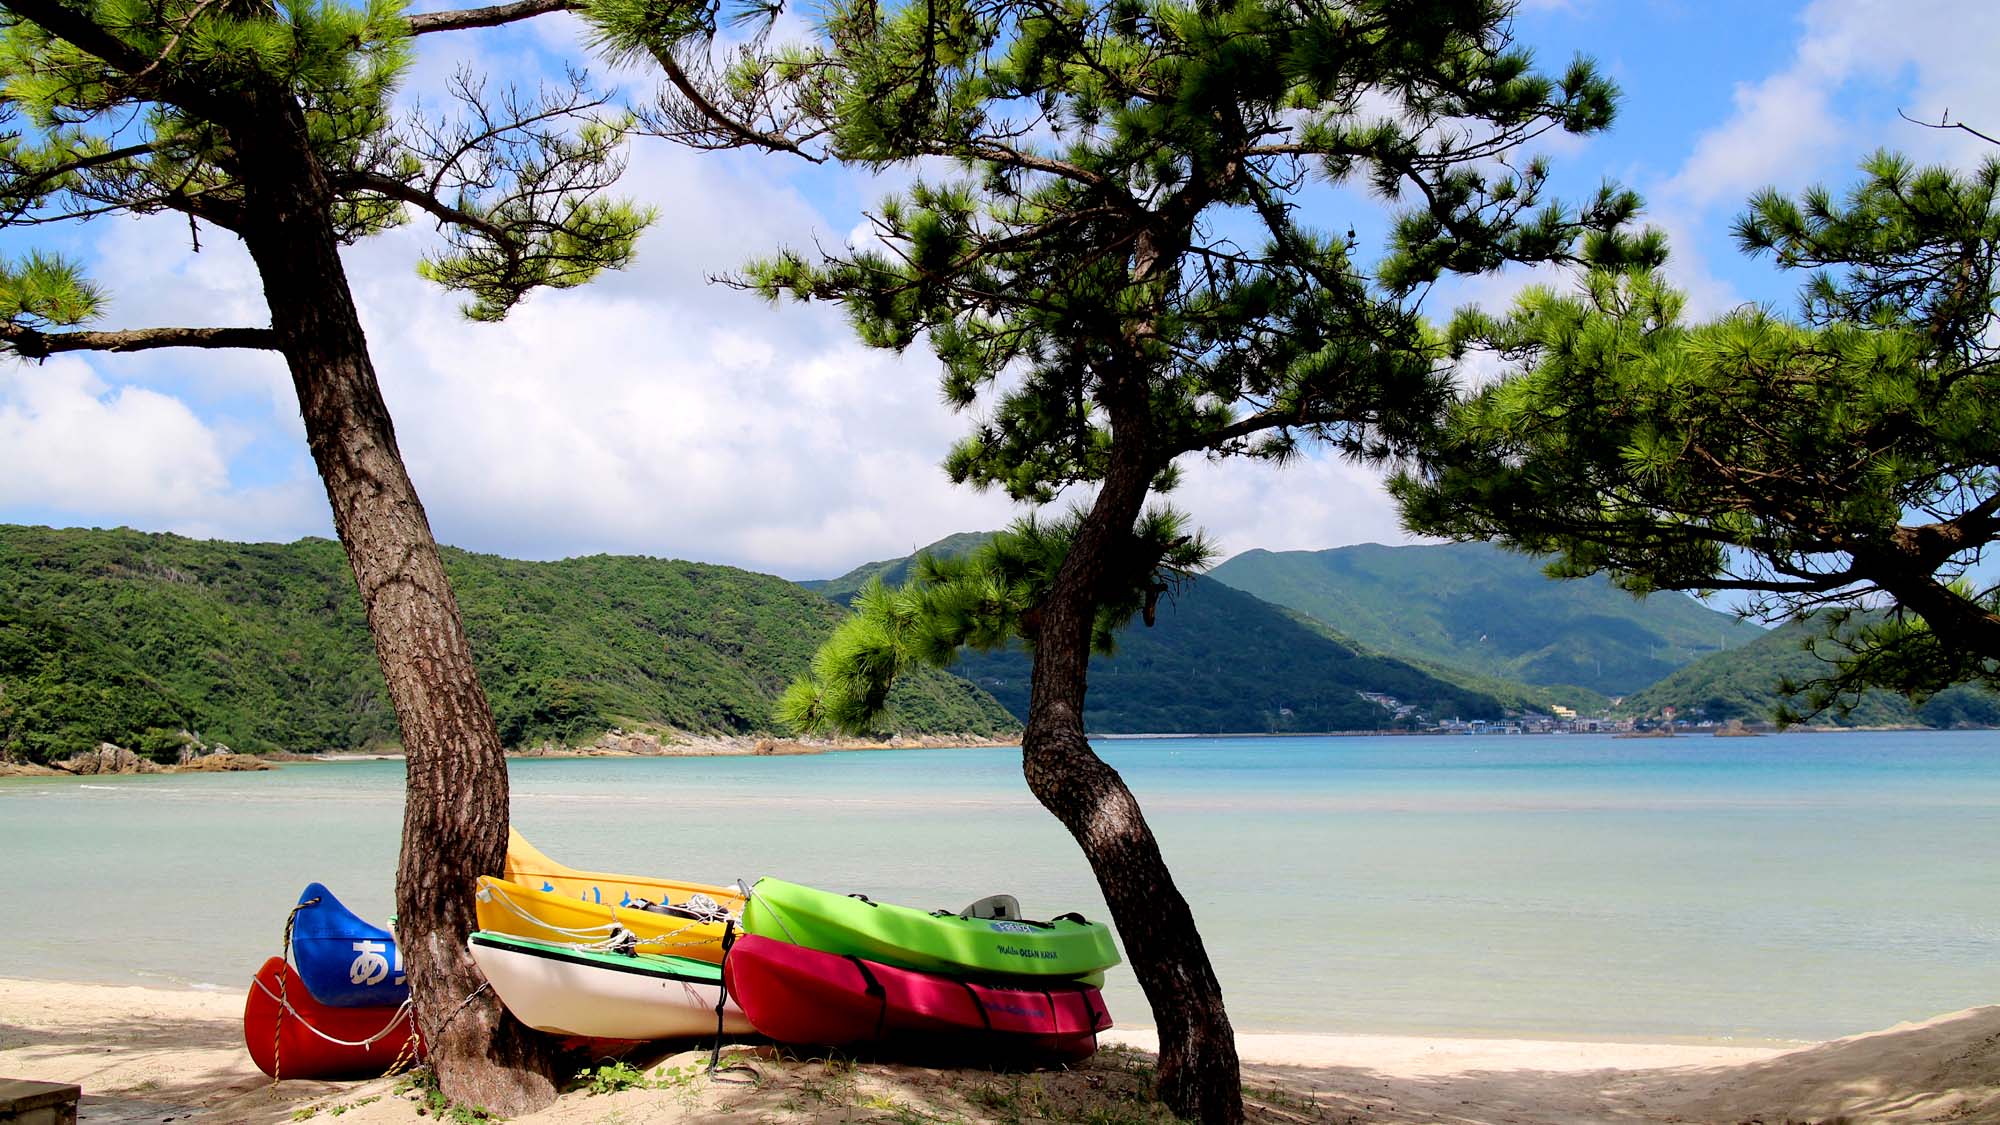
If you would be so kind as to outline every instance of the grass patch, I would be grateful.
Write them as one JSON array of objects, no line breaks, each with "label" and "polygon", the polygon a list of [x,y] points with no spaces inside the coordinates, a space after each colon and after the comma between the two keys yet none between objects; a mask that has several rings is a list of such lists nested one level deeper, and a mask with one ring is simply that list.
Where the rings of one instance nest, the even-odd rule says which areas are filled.
[{"label": "grass patch", "polygon": [[417,1103],[415,1113],[421,1117],[431,1117],[457,1125],[488,1125],[503,1119],[480,1107],[457,1104],[442,1093],[434,1071],[427,1066],[411,1070],[393,1087],[392,1092],[400,1096],[411,1096]]}]

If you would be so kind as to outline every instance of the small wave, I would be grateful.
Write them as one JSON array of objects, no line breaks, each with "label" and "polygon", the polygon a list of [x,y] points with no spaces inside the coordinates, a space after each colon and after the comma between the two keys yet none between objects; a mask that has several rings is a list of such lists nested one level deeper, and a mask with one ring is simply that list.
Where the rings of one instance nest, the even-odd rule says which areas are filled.
[{"label": "small wave", "polygon": [[101,785],[81,784],[77,788],[85,790],[118,791],[122,787]]}]

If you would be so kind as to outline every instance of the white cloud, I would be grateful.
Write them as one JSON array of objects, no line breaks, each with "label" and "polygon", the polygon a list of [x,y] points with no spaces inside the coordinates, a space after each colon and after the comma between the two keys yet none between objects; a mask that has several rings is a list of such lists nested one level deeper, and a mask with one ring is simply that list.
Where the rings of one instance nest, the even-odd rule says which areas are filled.
[{"label": "white cloud", "polygon": [[[1732,115],[1699,136],[1674,174],[1643,189],[1649,201],[1648,221],[1666,230],[1673,253],[1666,271],[1689,295],[1689,315],[1709,318],[1742,304],[1746,297],[1722,275],[1730,270],[1709,258],[1730,243],[1720,232],[1751,194],[1767,186],[1792,195],[1814,184],[1844,185],[1855,180],[1857,162],[1879,147],[1898,150],[1924,161],[1944,161],[1964,167],[1993,154],[1993,149],[1962,131],[1925,130],[1896,116],[1898,111],[1932,121],[1948,107],[1959,121],[2000,110],[2000,74],[1989,63],[2000,50],[2000,7],[1933,0],[1815,0],[1799,13],[1800,35],[1785,66],[1770,75],[1735,86]],[[1788,302],[1791,279],[1781,280],[1766,299]]]},{"label": "white cloud", "polygon": [[[2000,45],[2000,7],[1942,0],[1817,0],[1800,15],[1804,31],[1786,69],[1735,89],[1735,115],[1700,138],[1693,153],[1666,186],[1672,194],[1698,205],[1739,203],[1748,194],[1770,183],[1792,191],[1831,171],[1842,171],[1874,147],[1886,145],[1933,159],[1963,160],[1990,152],[1968,134],[1927,132],[1894,117],[1897,108],[1928,121],[1950,108],[1966,121],[1982,112],[2000,114],[2000,76],[1990,64]],[[1864,86],[1881,101],[1859,110],[1844,104],[1841,95]]]},{"label": "white cloud", "polygon": [[0,444],[10,452],[0,473],[0,496],[8,504],[55,506],[94,511],[134,510],[153,517],[179,518],[198,507],[202,498],[217,491],[226,480],[223,452],[213,433],[179,400],[137,386],[110,387],[81,360],[60,357],[43,364],[10,363],[0,367]]},{"label": "white cloud", "polygon": [[1385,490],[1382,472],[1327,454],[1313,454],[1285,466],[1239,460],[1216,462],[1189,458],[1184,463],[1184,484],[1166,499],[1189,514],[1212,538],[1223,559],[1256,547],[1272,550],[1314,550],[1369,541],[1394,544],[1422,541],[1403,532],[1395,505]]}]

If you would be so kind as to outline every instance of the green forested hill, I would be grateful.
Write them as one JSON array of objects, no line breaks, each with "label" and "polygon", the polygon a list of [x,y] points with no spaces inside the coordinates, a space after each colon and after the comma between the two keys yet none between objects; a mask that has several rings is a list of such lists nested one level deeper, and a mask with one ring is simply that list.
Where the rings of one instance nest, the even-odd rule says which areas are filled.
[{"label": "green forested hill", "polygon": [[972,551],[992,538],[992,532],[967,532],[953,534],[901,558],[866,563],[836,578],[800,581],[800,585],[846,606],[869,581],[878,579],[891,588],[902,585],[909,580],[912,565],[919,554],[953,557]]},{"label": "green forested hill", "polygon": [[[1397,726],[1390,713],[1358,693],[1381,693],[1419,707],[1429,719],[1499,717],[1503,704],[1492,696],[1458,686],[1402,662],[1362,652],[1283,610],[1208,578],[1197,578],[1160,605],[1154,628],[1136,621],[1119,634],[1116,655],[1091,659],[1085,717],[1087,730],[1100,733],[1179,733],[1368,730]],[[1029,660],[1025,653],[964,654],[953,669],[989,692],[1018,717],[1027,713]]]},{"label": "green forested hill", "polygon": [[1248,550],[1210,572],[1218,581],[1315,618],[1371,649],[1479,674],[1543,685],[1573,684],[1609,695],[1638,691],[1699,656],[1752,642],[1765,631],[1673,592],[1636,600],[1601,576],[1571,581],[1549,580],[1536,560],[1479,543],[1396,547],[1368,544],[1313,552]]},{"label": "green forested hill", "polygon": [[[1135,621],[1119,635],[1116,656],[1092,658],[1085,717],[1088,730],[1105,733],[1189,733],[1376,729],[1394,725],[1393,715],[1358,693],[1381,693],[1420,707],[1429,717],[1496,717],[1523,699],[1464,686],[1398,660],[1365,653],[1317,622],[1203,577],[1161,603],[1154,628]],[[1017,716],[1026,716],[1029,666],[1026,653],[1011,651],[993,654],[963,653],[952,670],[989,692]],[[839,578],[806,584],[843,605],[872,578],[892,585],[907,581],[914,556],[864,565]],[[991,533],[960,533],[917,552],[955,556],[983,544]]]},{"label": "green forested hill", "polygon": [[[146,533],[0,526],[0,751],[42,759],[107,740],[134,747],[165,746],[180,727],[241,750],[357,748],[394,742],[397,729],[342,550],[332,541],[310,539],[287,545],[221,543]],[[730,568],[647,558],[597,557],[536,564],[446,549],[443,554],[503,737],[511,745],[590,738],[612,726],[736,734],[770,730],[774,694],[801,671],[842,611],[786,581]],[[957,678],[928,672],[898,685],[887,726],[908,731],[996,733],[1016,725],[995,702]]]},{"label": "green forested hill", "polygon": [[[1671,706],[1678,718],[1760,721],[1773,720],[1781,703],[1780,682],[1789,679],[1797,685],[1826,674],[1830,667],[1804,648],[1805,639],[1818,633],[1821,626],[1810,621],[1795,621],[1773,630],[1744,647],[1703,657],[1623,701],[1619,711],[1641,717],[1657,716]],[[1814,722],[1850,726],[1926,725],[1942,727],[2000,725],[2000,696],[1970,687],[1957,687],[1940,694],[1918,709],[1897,694],[1877,690],[1863,695],[1850,714],[1843,716],[1829,710]],[[1800,708],[1804,701],[1794,699],[1792,705]]]}]

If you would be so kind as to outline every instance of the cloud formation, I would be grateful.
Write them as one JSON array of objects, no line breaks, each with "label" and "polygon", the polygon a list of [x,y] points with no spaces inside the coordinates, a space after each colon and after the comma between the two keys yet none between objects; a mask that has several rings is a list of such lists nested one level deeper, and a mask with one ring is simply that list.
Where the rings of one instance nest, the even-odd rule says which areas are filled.
[{"label": "cloud formation", "polygon": [[[353,248],[346,261],[405,455],[440,540],[472,549],[537,559],[600,552],[653,554],[728,563],[800,577],[833,575],[865,560],[893,557],[954,531],[997,527],[1019,512],[1002,497],[950,486],[937,463],[970,422],[940,404],[934,360],[919,348],[902,357],[861,347],[834,309],[777,307],[707,279],[779,247],[845,242],[861,230],[857,206],[880,196],[886,182],[774,158],[690,153],[656,142],[637,145],[623,191],[661,208],[632,268],[577,291],[537,294],[502,325],[473,325],[457,316],[457,299],[416,279],[412,264],[435,237],[423,221]],[[252,540],[331,533],[283,365],[270,355],[149,353],[0,368],[0,519],[58,519]],[[1642,185],[1674,236],[1679,274],[1710,310],[1740,299],[1702,256],[1703,237],[1761,185],[1833,181],[1871,146],[1888,142],[1926,156],[1964,157],[1978,142],[1895,122],[1896,106],[1923,117],[2000,105],[2000,75],[1986,66],[2000,37],[2000,12],[1962,3],[1819,0],[1802,9],[1798,42],[1780,69],[1739,82],[1731,116],[1694,138],[1661,138],[1687,154],[1664,184]],[[1404,540],[1377,474],[1323,455],[1287,467],[1194,461],[1175,500],[1229,552]],[[261,295],[242,249],[216,235],[191,254],[185,224],[159,218],[100,224],[88,256],[115,299],[105,325],[267,323]],[[479,51],[495,67],[574,51],[575,25],[563,19]],[[1439,296],[1501,304],[1527,279],[1503,275]],[[450,59],[426,54],[410,87],[433,100],[451,70]],[[1602,6],[1541,0],[1542,9],[1597,17]]]}]

